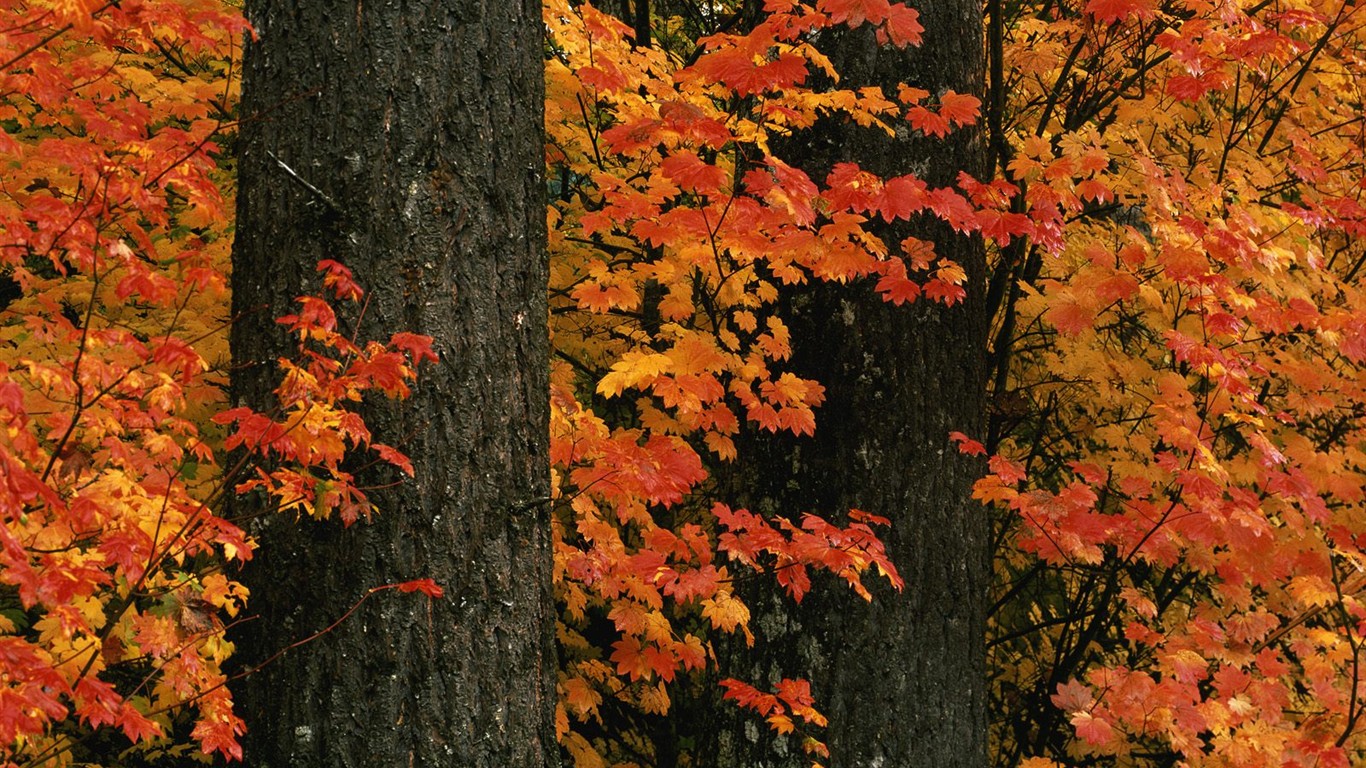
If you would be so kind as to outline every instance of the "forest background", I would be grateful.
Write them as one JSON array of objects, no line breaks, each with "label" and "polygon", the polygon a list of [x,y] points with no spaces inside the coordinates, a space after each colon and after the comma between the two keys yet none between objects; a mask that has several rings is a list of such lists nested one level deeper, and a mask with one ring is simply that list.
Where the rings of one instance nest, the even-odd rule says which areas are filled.
[{"label": "forest background", "polygon": [[[829,382],[805,374],[803,296],[852,308],[869,295],[924,327],[965,319],[970,338],[928,375],[980,381],[985,397],[947,387],[938,400],[964,399],[960,425],[922,439],[976,480],[973,504],[952,509],[990,526],[991,585],[982,602],[984,752],[993,765],[1348,766],[1362,761],[1363,514],[1366,209],[1363,13],[1347,0],[988,2],[980,45],[957,46],[986,76],[962,88],[848,84],[825,45],[849,35],[897,50],[933,45],[929,11],[878,0],[625,4],[616,15],[557,0],[544,5],[545,150],[550,252],[550,499],[520,511],[549,510],[559,650],[554,734],[572,765],[704,765],[722,694],[772,731],[752,738],[775,761],[840,761],[844,723],[821,712],[832,691],[745,661],[783,630],[764,620],[835,589],[895,602],[904,569],[879,536],[900,522],[853,499],[811,499],[816,508],[742,508],[753,468],[819,434],[899,419],[921,404],[887,400],[886,411],[822,420]],[[244,722],[232,709],[232,635],[252,615],[236,571],[252,547],[229,497],[251,496],[273,512],[363,526],[410,465],[400,435],[373,441],[361,411],[421,384],[432,341],[399,327],[382,343],[358,335],[368,299],[345,265],[329,260],[284,326],[298,342],[280,364],[273,408],[228,404],[229,349],[234,140],[250,116],[236,108],[244,18],[215,1],[152,2],[6,2],[0,28],[0,516],[0,753],[10,765],[146,765],[240,757]],[[926,157],[958,140],[986,151],[944,180],[915,164],[893,173],[876,157],[818,156],[803,139],[837,125],[913,140]],[[355,585],[344,601],[444,599],[442,588],[414,572],[409,580]],[[333,198],[284,158],[279,183],[304,188],[324,210]],[[314,634],[278,633],[278,650],[305,654]],[[929,551],[946,564],[971,553]]]}]

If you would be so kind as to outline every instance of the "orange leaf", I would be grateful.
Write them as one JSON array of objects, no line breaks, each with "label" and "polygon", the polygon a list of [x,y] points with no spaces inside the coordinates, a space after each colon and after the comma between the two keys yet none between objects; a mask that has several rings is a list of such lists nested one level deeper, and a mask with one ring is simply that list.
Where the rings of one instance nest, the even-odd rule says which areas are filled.
[{"label": "orange leaf", "polygon": [[959,94],[949,89],[940,98],[940,105],[939,114],[946,119],[959,125],[972,125],[976,123],[981,103],[978,98],[967,94]]},{"label": "orange leaf", "polygon": [[919,12],[903,3],[895,3],[889,7],[887,20],[885,26],[885,40],[883,36],[883,30],[879,30],[879,39],[884,42],[889,39],[892,44],[898,47],[916,46],[921,44],[924,27],[919,23]]},{"label": "orange leaf", "polygon": [[612,644],[613,652],[610,657],[611,661],[616,663],[617,674],[628,676],[632,682],[642,679],[649,679],[652,674],[652,670],[649,660],[645,657],[641,643],[636,638],[627,637]]}]

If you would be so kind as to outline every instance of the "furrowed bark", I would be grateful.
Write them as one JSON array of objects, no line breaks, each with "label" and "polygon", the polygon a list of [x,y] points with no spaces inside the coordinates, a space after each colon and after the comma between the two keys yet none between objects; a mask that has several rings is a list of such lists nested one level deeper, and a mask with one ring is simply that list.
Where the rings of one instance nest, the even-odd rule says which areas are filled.
[{"label": "furrowed bark", "polygon": [[[261,546],[242,578],[252,591],[249,613],[257,615],[236,636],[247,667],[334,622],[372,586],[430,576],[447,590],[442,600],[386,592],[329,633],[249,675],[237,691],[249,724],[247,762],[260,768],[290,766],[545,766],[559,764],[553,729],[554,663],[550,533],[540,500],[548,495],[548,416],[542,30],[540,4],[516,0],[404,0],[347,4],[253,0],[246,8],[258,36],[247,45],[243,89],[238,225],[234,256],[233,401],[268,410],[279,371],[272,362],[291,348],[273,318],[293,310],[295,296],[318,290],[314,264],[326,257],[344,262],[369,292],[360,337],[381,339],[401,330],[431,335],[442,360],[424,366],[413,397],[401,403],[369,403],[362,410],[377,440],[398,447],[414,460],[416,479],[374,476],[379,515],[354,526],[263,515],[253,526]],[[240,514],[259,512],[246,497],[236,505]]]}]

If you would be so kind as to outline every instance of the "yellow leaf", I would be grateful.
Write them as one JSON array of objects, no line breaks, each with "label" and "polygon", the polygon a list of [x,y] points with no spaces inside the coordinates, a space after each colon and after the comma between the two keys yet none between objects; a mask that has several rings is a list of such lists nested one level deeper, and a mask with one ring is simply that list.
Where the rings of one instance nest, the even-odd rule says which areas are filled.
[{"label": "yellow leaf", "polygon": [[599,394],[610,397],[619,395],[628,388],[635,388],[652,383],[656,377],[670,371],[674,362],[665,354],[633,351],[625,353],[620,360],[612,365],[611,371],[600,380],[596,388]]},{"label": "yellow leaf", "polygon": [[795,728],[794,724],[788,716],[780,714],[775,714],[766,718],[772,728],[780,734],[785,735],[792,732]]},{"label": "yellow leaf", "polygon": [[571,732],[566,734],[561,743],[569,753],[573,761],[574,768],[606,768],[606,764],[601,756],[587,740],[578,733]]},{"label": "yellow leaf", "polygon": [[728,593],[718,593],[715,597],[702,600],[702,610],[703,616],[711,621],[713,626],[727,632],[732,632],[738,627],[746,626],[750,618],[750,612],[745,604]]}]

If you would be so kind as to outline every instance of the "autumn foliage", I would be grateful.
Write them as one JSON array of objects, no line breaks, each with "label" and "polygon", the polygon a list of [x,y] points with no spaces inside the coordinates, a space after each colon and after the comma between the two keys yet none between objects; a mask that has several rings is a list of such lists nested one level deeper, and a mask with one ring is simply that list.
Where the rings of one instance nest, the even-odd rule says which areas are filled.
[{"label": "autumn foliage", "polygon": [[[4,4],[0,24],[0,429],[0,764],[66,764],[108,759],[191,759],[196,752],[241,757],[242,722],[234,713],[223,665],[232,650],[224,625],[240,619],[247,592],[234,581],[233,564],[251,557],[252,546],[238,521],[225,516],[225,500],[238,493],[264,493],[279,512],[352,521],[373,511],[342,461],[351,453],[406,467],[400,452],[374,442],[352,407],[366,392],[401,398],[415,376],[414,363],[431,355],[425,339],[399,333],[386,345],[347,336],[332,306],[344,304],[352,318],[362,310],[362,293],[339,263],[321,265],[320,296],[301,298],[298,313],[280,320],[299,341],[297,356],[283,361],[275,411],[225,410],[228,218],[224,192],[231,186],[217,143],[232,120],[234,62],[244,25],[238,14],[215,3]],[[434,585],[421,582],[394,588],[436,593]]]},{"label": "autumn foliage", "polygon": [[[551,171],[560,173],[555,224],[557,387],[585,381],[609,399],[637,390],[635,408],[573,400],[574,423],[588,406],[641,446],[689,434],[703,465],[733,459],[729,436],[740,418],[802,434],[815,425],[821,388],[780,371],[792,343],[772,308],[777,286],[818,278],[863,283],[897,303],[925,296],[952,302],[961,277],[918,242],[879,243],[863,225],[928,211],[996,246],[992,279],[994,402],[989,435],[952,435],[961,450],[994,454],[976,495],[998,509],[998,588],[993,609],[994,750],[998,764],[1037,766],[1099,760],[1123,764],[1350,765],[1361,715],[1361,431],[1363,155],[1361,12],[1351,3],[1102,3],[990,5],[995,72],[984,119],[999,174],[934,191],[913,178],[875,179],[849,164],[813,180],[768,151],[777,138],[812,125],[818,113],[936,135],[979,120],[976,100],[952,93],[841,91],[804,36],[829,24],[914,22],[885,3],[769,3],[745,31],[677,42],[681,20],[658,19],[656,46],[642,50],[623,27],[583,6],[549,12],[560,47],[549,63]],[[590,682],[612,680],[583,642],[584,662],[569,661],[562,683],[569,712],[585,721],[598,713]],[[729,680],[726,693],[788,731],[781,697]],[[635,518],[646,532],[662,518],[698,521],[725,541],[729,510],[719,506],[710,520],[700,510]],[[595,596],[567,566],[561,581],[572,629]],[[662,627],[613,621],[628,643],[611,660],[629,661]],[[654,463],[702,490],[701,470],[673,445]],[[776,552],[768,564],[797,598],[806,582],[783,576],[790,557]],[[916,42],[914,25],[878,31],[891,44]],[[604,593],[609,619],[638,596]],[[568,562],[602,537],[579,527],[584,541]],[[562,469],[562,488],[576,488],[573,464]],[[580,745],[569,742],[580,764],[595,764]],[[679,503],[648,492],[632,500]],[[662,708],[662,687],[642,705]],[[610,483],[609,469],[582,479]],[[755,560],[732,551],[732,566]]]},{"label": "autumn foliage", "polygon": [[[773,151],[775,144],[830,114],[888,131],[913,130],[936,136],[977,121],[977,98],[953,93],[931,94],[908,85],[894,94],[816,86],[839,76],[810,40],[830,27],[871,27],[887,45],[913,45],[921,38],[917,12],[901,4],[773,3],[753,23],[694,39],[677,36],[658,46],[638,45],[624,23],[589,6],[550,2],[545,9],[552,50],[547,62],[547,159],[553,197],[551,205],[552,453],[555,486],[556,586],[563,606],[560,735],[576,765],[597,765],[651,748],[623,724],[643,715],[667,715],[674,677],[709,665],[717,633],[739,633],[752,642],[749,608],[736,596],[735,580],[766,572],[796,601],[808,593],[813,568],[832,572],[865,598],[869,570],[901,585],[875,532],[886,520],[852,509],[844,526],[796,508],[777,518],[730,507],[708,489],[709,466],[738,459],[734,438],[745,420],[771,432],[811,435],[825,388],[785,369],[795,343],[777,307],[780,290],[814,280],[863,283],[896,304],[926,300],[952,305],[964,297],[964,270],[916,237],[886,244],[873,232],[877,224],[928,214],[966,232],[978,228],[971,199],[960,190],[931,187],[913,174],[883,179],[849,162],[817,180]],[[818,731],[825,723],[804,680],[724,681],[725,696],[766,719],[781,735],[801,730],[801,747],[816,759],[825,753]]]},{"label": "autumn foliage", "polygon": [[995,411],[988,443],[995,473],[978,484],[977,495],[999,509],[994,648],[998,763],[1098,760],[1111,764],[1343,766],[1360,762],[1362,606],[1362,295],[1363,224],[1362,11],[1352,2],[1166,3],[1095,1],[1036,8],[992,7],[1006,68],[995,86],[1001,105],[995,145],[1001,177],[1013,184],[1012,209],[1027,213],[1035,229],[1003,248],[991,292],[997,302]]},{"label": "autumn foliage", "polygon": [[[715,467],[736,460],[741,423],[803,436],[818,428],[824,386],[785,369],[795,345],[777,298],[817,279],[876,293],[895,305],[928,300],[952,307],[980,288],[992,311],[993,402],[988,433],[943,435],[944,447],[990,455],[976,494],[997,526],[991,636],[994,762],[998,765],[1348,766],[1362,760],[1366,467],[1365,124],[1366,12],[1346,0],[988,2],[991,79],[987,94],[846,88],[813,42],[834,27],[862,30],[889,46],[917,45],[924,33],[913,4],[860,0],[710,4],[709,16],[656,15],[650,39],[587,3],[547,0],[546,139],[551,271],[553,515],[561,661],[556,731],[576,768],[636,764],[652,755],[647,719],[669,714],[672,686],[714,664],[717,637],[755,634],[735,581],[761,576],[799,602],[821,569],[867,597],[865,578],[902,582],[876,534],[888,521],[853,509],[841,525],[795,509],[776,517],[730,506],[708,482]],[[240,16],[211,0],[0,5],[0,540],[0,757],[14,765],[101,758],[121,751],[240,754],[223,664],[246,597],[231,575],[252,546],[222,504],[233,493],[264,493],[282,513],[355,522],[372,512],[344,457],[408,466],[398,449],[376,444],[350,407],[366,393],[404,396],[428,341],[400,331],[385,345],[347,335],[365,299],[342,264],[323,263],[319,291],[282,322],[299,340],[269,414],[224,403],[229,168],[219,143],[233,128]],[[993,176],[935,189],[913,174],[883,179],[847,162],[814,179],[780,148],[821,118],[939,138],[957,130],[983,131],[995,164]],[[802,680],[723,680],[719,692],[824,761],[820,692]],[[880,240],[879,223],[933,217],[993,249],[988,285],[975,286],[925,239]],[[388,588],[440,597],[437,585],[417,580]]]}]

